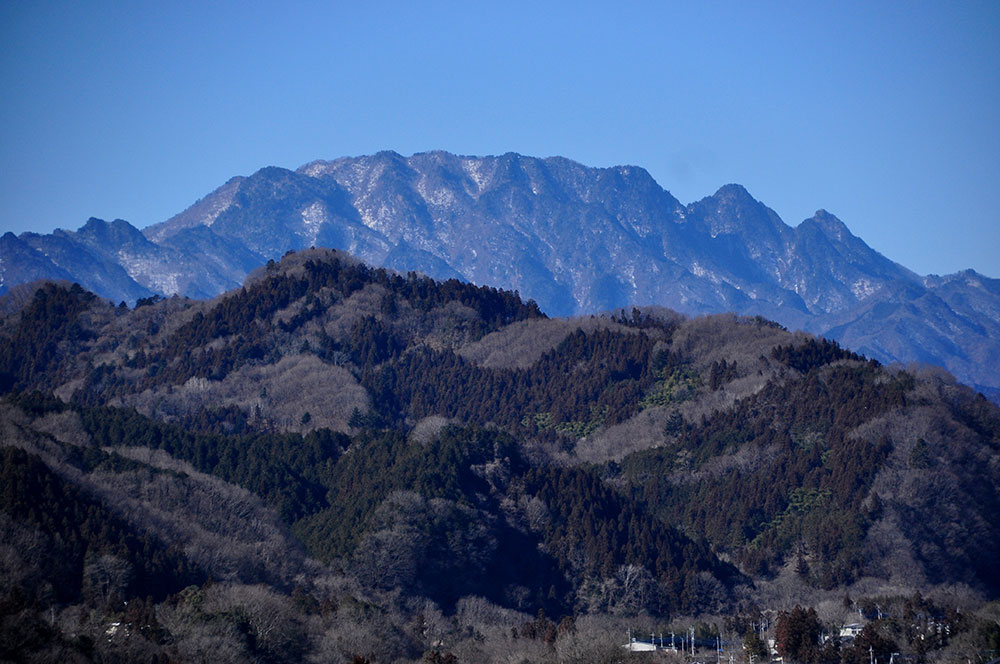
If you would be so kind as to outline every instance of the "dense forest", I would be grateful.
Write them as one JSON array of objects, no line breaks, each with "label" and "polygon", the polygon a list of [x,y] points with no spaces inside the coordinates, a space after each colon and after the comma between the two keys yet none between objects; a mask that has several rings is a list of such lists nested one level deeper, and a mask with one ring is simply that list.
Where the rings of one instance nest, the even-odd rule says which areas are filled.
[{"label": "dense forest", "polygon": [[[984,653],[1000,644],[999,610],[1000,409],[936,369],[881,366],[823,339],[786,330],[764,319],[721,316],[687,319],[667,310],[647,309],[569,320],[550,319],[515,293],[371,268],[342,253],[312,249],[264,266],[241,289],[211,301],[149,298],[132,308],[103,301],[75,285],[40,283],[5,295],[0,322],[0,571],[0,661],[190,661],[207,657],[237,661],[493,661],[510,652],[527,661],[616,661],[627,628],[696,633],[696,641],[725,640],[740,659],[760,648],[765,631],[793,661],[860,661],[862,644],[922,661]],[[860,618],[869,630],[856,641],[824,642],[822,636]]]}]

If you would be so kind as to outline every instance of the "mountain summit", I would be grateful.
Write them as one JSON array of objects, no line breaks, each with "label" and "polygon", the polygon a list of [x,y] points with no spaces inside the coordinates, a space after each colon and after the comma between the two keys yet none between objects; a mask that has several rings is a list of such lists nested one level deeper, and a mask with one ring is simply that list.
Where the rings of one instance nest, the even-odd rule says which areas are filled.
[{"label": "mountain summit", "polygon": [[311,162],[294,171],[273,167],[232,179],[175,217],[145,229],[146,243],[116,222],[90,221],[81,231],[4,238],[0,290],[38,276],[74,279],[106,298],[132,300],[154,293],[208,297],[238,285],[253,267],[290,251],[317,245],[343,249],[373,264],[515,290],[535,300],[547,314],[561,316],[656,303],[690,314],[727,311],[765,316],[788,326],[832,337],[855,350],[885,362],[924,362],[944,366],[960,379],[997,397],[1000,385],[1000,282],[970,271],[945,277],[921,277],[870,248],[841,221],[823,209],[793,228],[738,184],[729,184],[700,201],[684,206],[640,167],[591,168],[561,157],[537,158],[513,154],[475,158],[436,151],[404,157],[392,151],[368,156]]}]

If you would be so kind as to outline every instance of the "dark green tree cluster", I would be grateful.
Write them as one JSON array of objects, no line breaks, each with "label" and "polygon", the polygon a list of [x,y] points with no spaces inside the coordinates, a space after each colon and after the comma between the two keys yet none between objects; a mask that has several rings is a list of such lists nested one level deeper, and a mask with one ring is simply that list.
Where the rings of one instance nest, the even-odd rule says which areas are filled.
[{"label": "dark green tree cluster", "polygon": [[698,609],[687,589],[692,576],[705,571],[726,582],[734,581],[738,575],[735,569],[719,561],[704,542],[693,541],[645,510],[642,505],[625,497],[606,486],[595,472],[581,469],[562,469],[544,467],[530,470],[525,477],[525,492],[542,500],[549,512],[544,534],[547,545],[557,556],[570,575],[584,574],[599,578],[612,578],[622,565],[638,565],[650,571],[662,588],[660,610],[667,613],[678,610],[693,611]]},{"label": "dark green tree cluster", "polygon": [[[414,490],[426,498],[443,498],[459,502],[482,488],[480,478],[470,471],[472,463],[482,463],[493,454],[492,444],[487,444],[485,438],[473,436],[471,441],[454,433],[432,443],[428,448],[408,441],[404,432],[395,429],[385,431],[365,430],[352,441],[352,453],[346,456],[334,467],[328,483],[329,507],[297,525],[297,531],[312,551],[325,560],[350,554],[363,536],[368,519],[382,501],[396,490]],[[458,463],[446,464],[445,460]]]},{"label": "dark green tree cluster", "polygon": [[51,389],[65,379],[69,362],[84,342],[93,336],[80,323],[79,316],[90,307],[97,297],[75,284],[68,288],[48,282],[36,290],[32,299],[22,309],[18,323],[9,335],[0,337],[0,394],[16,389],[21,390],[30,388]]},{"label": "dark green tree cluster", "polygon": [[304,436],[296,434],[258,434],[225,435],[214,433],[195,433],[183,427],[154,421],[132,410],[78,407],[84,426],[97,444],[110,447],[135,446],[164,450],[172,456],[189,462],[203,472],[211,474],[250,490],[278,509],[283,519],[291,522],[327,507],[327,488],[337,460],[350,443],[348,436],[323,429],[310,432]]},{"label": "dark green tree cluster", "polygon": [[375,366],[389,360],[398,358],[407,345],[407,342],[394,333],[390,326],[371,316],[366,316],[355,324],[352,328],[346,343],[345,348],[356,365],[365,369],[370,373]]},{"label": "dark green tree cluster", "polygon": [[[190,584],[204,581],[203,576],[181,553],[147,535],[137,533],[100,503],[66,482],[48,468],[38,457],[13,447],[2,447],[0,454],[0,509],[16,521],[27,524],[50,537],[57,550],[49,552],[47,576],[57,601],[78,601],[87,593],[86,600],[103,605],[113,605],[129,598],[151,596],[159,600]],[[33,597],[33,601],[46,601],[45,597]]]},{"label": "dark green tree cluster", "polygon": [[[856,360],[865,360],[862,356],[842,348],[837,342],[821,338],[809,338],[803,343],[776,346],[772,351],[772,357],[777,360],[803,373],[829,364],[835,361],[847,359]],[[872,362],[877,366],[877,362]]]},{"label": "dark green tree cluster", "polygon": [[634,307],[628,313],[623,309],[613,313],[609,317],[611,321],[624,326],[642,330],[657,330],[664,333],[665,337],[670,338],[678,328],[683,317],[672,312],[661,313],[655,310],[645,310]]},{"label": "dark green tree cluster", "polygon": [[805,609],[797,605],[791,611],[779,613],[775,629],[775,646],[779,654],[787,661],[803,664],[838,664],[841,659],[838,641],[832,639],[821,644],[822,627],[814,608]]},{"label": "dark green tree cluster", "polygon": [[483,368],[468,362],[453,352],[422,348],[409,352],[366,377],[365,385],[376,397],[376,403],[417,418],[433,414],[440,414],[481,425],[492,422],[514,432],[524,425],[533,434],[540,429],[532,417],[544,413],[552,423],[586,423],[598,416],[601,424],[610,425],[623,421],[639,410],[641,397],[672,359],[669,353],[659,353],[653,358],[654,339],[646,335],[603,330],[590,333],[579,330],[571,334],[554,349],[544,354],[530,369],[508,370]]},{"label": "dark green tree cluster", "polygon": [[[513,601],[506,589],[515,585],[528,589],[529,596],[516,601],[561,612],[568,610],[565,600],[571,586],[551,557],[539,550],[537,539],[496,518],[497,502],[503,498],[510,482],[528,469],[514,438],[500,431],[450,425],[428,442],[410,441],[400,430],[367,430],[355,437],[350,454],[345,455],[335,467],[330,486],[330,507],[297,523],[294,529],[313,553],[323,559],[354,557],[374,540],[384,546],[397,547],[411,557],[413,570],[401,572],[410,592],[418,591],[448,607],[463,595],[476,594],[505,605]],[[421,508],[389,507],[391,518],[379,510],[399,492],[411,492],[420,497]]]},{"label": "dark green tree cluster", "polygon": [[[861,570],[861,547],[869,524],[879,516],[880,505],[865,502],[872,483],[892,447],[887,440],[848,436],[849,432],[864,421],[905,404],[912,379],[904,375],[887,382],[872,364],[834,367],[823,373],[813,372],[794,380],[775,382],[729,411],[717,413],[692,426],[679,427],[675,444],[631,455],[620,464],[639,496],[673,522],[686,524],[720,547],[735,552],[755,573],[768,573],[798,546],[805,544],[818,564],[810,573],[817,584],[828,587],[851,581]],[[669,477],[678,470],[695,469],[712,458],[746,448],[770,459],[763,468],[755,464],[694,483],[675,483]]]},{"label": "dark green tree cluster", "polygon": [[719,361],[713,361],[709,373],[709,386],[711,390],[715,391],[739,376],[737,361],[729,362],[725,359]]}]

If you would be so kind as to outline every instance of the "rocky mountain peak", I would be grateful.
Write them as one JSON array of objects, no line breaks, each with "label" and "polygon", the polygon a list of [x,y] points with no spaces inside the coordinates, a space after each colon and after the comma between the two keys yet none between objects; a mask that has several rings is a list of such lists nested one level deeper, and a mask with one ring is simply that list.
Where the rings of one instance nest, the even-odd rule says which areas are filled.
[{"label": "rocky mountain peak", "polygon": [[188,228],[203,226],[210,227],[221,212],[231,204],[241,183],[247,178],[243,176],[235,176],[182,212],[165,221],[148,227],[143,231],[147,238],[154,242],[160,242],[168,237]]},{"label": "rocky mountain peak", "polygon": [[823,209],[818,209],[812,217],[802,222],[799,226],[814,226],[818,229],[827,237],[833,241],[838,242],[843,242],[857,239],[840,219]]},{"label": "rocky mountain peak", "polygon": [[754,205],[758,203],[743,185],[736,183],[730,183],[720,187],[712,197],[718,200],[733,201],[745,205]]},{"label": "rocky mountain peak", "polygon": [[700,228],[713,238],[723,235],[730,235],[742,238],[746,241],[758,242],[764,240],[770,243],[781,242],[781,238],[787,233],[788,228],[773,211],[752,197],[742,185],[730,184],[722,187],[713,195],[695,203],[688,207],[688,217],[700,220]]},{"label": "rocky mountain peak", "polygon": [[110,223],[92,216],[83,227],[77,232],[77,236],[83,241],[102,251],[106,251],[112,247],[118,247],[127,246],[132,248],[152,246],[152,244],[141,231],[123,219],[115,219]]}]

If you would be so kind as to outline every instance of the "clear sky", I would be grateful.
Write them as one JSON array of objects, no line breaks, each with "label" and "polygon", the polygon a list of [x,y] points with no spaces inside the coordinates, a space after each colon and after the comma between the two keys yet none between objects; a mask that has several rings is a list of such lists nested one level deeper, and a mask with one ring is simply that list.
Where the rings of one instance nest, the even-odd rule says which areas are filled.
[{"label": "clear sky", "polygon": [[562,155],[592,166],[640,165],[685,204],[703,198],[728,182],[739,182],[793,226],[825,207],[878,251],[922,274],[953,272],[967,267],[1000,278],[1000,2],[571,2],[63,2],[0,2],[0,231],[76,229],[90,216],[127,219],[139,228],[164,220],[230,178],[269,165],[295,168],[310,160],[394,150],[406,155],[433,149],[476,155],[516,152],[536,156]]}]

